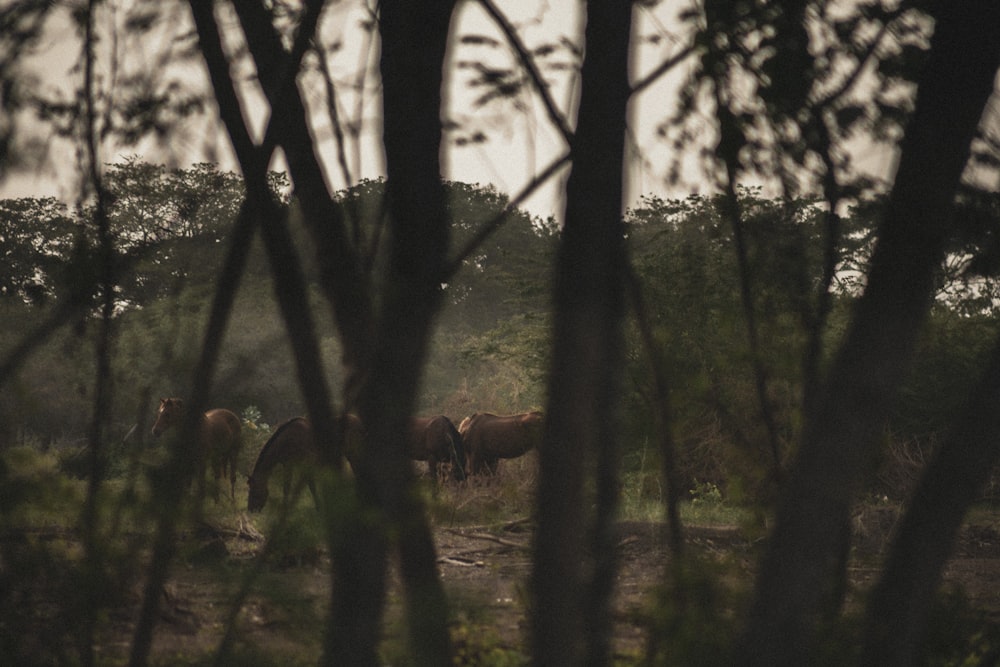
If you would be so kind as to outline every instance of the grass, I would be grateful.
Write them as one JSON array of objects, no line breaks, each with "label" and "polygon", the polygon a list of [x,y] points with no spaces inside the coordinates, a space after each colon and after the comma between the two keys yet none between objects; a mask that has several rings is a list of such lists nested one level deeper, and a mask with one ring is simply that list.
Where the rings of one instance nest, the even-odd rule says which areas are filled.
[{"label": "grass", "polygon": [[[680,504],[680,517],[683,524],[709,526],[723,526],[744,525],[751,517],[750,511],[729,503],[717,486],[711,483],[696,483],[695,487],[687,492],[686,497]],[[622,477],[621,508],[621,519],[630,521],[657,522],[665,520],[665,490],[657,472],[646,470],[625,473]]]},{"label": "grass", "polygon": [[488,525],[501,524],[531,516],[533,512],[534,493],[538,479],[537,454],[530,453],[517,459],[500,461],[500,472],[494,477],[476,477],[462,483],[449,482],[434,489],[428,477],[422,486],[432,519],[438,525],[444,526],[465,525]]},{"label": "grass", "polygon": [[[42,451],[29,445],[0,451],[0,506],[6,538],[0,547],[14,595],[0,601],[0,618],[12,619],[0,624],[0,660],[28,656],[51,658],[50,663],[72,654],[78,638],[64,620],[80,612],[73,605],[84,599],[74,592],[81,575],[98,576],[114,596],[96,618],[102,627],[134,601],[159,510],[152,503],[147,479],[162,451],[144,449],[131,473],[110,479],[102,485],[100,563],[98,574],[88,571],[77,530],[88,483],[67,473],[64,460],[67,447]],[[239,483],[235,503],[224,493],[218,505],[207,499],[192,523],[184,522],[176,570],[189,586],[179,589],[180,610],[197,601],[198,615],[209,624],[225,624],[226,612],[245,576],[250,583],[237,615],[231,657],[240,664],[313,664],[321,651],[329,586],[326,559],[325,523],[308,493],[300,494],[287,512],[281,509],[280,476],[263,515],[245,514],[245,484]],[[488,531],[531,516],[539,476],[535,454],[502,463],[501,474],[493,478],[437,485],[428,477],[420,478],[418,488],[435,527],[478,526]],[[706,599],[702,608],[674,610],[667,595],[657,609],[657,631],[675,643],[659,647],[689,655],[714,653],[700,643],[728,635],[734,598],[727,598],[746,577],[737,563],[708,563],[721,569],[686,574],[695,578],[683,584]],[[942,598],[931,643],[940,661],[928,664],[976,664],[971,659],[998,650],[1000,631],[967,600],[957,595]],[[527,665],[528,657],[497,632],[491,609],[476,608],[478,597],[452,599],[451,631],[458,665]],[[753,511],[734,505],[714,483],[695,483],[680,505],[682,523],[689,526],[746,526],[753,523]],[[639,469],[622,474],[620,519],[630,521],[663,522],[665,490],[655,469]],[[268,537],[268,556],[256,567],[250,559],[262,543],[227,537],[228,552],[207,561],[192,556],[202,545],[199,521],[227,530],[249,522]],[[178,648],[179,654],[154,654],[151,664],[209,664],[218,643],[211,637],[198,646]],[[985,501],[971,511],[966,523],[997,529],[997,502]],[[381,648],[388,663],[406,665],[407,647],[398,631]],[[886,501],[876,498],[869,509],[884,510]],[[49,636],[48,644],[38,646],[32,637]],[[191,579],[204,578],[204,586],[191,587]]]}]

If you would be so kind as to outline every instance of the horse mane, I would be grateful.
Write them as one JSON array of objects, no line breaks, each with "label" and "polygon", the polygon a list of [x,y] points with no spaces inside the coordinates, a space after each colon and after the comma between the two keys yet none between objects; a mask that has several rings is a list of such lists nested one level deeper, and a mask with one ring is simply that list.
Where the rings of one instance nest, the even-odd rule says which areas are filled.
[{"label": "horse mane", "polygon": [[268,453],[272,445],[279,437],[287,427],[296,422],[305,421],[305,417],[297,416],[289,419],[279,425],[261,449],[254,466],[254,472],[256,472],[257,467],[261,461],[265,459],[265,454]]},{"label": "horse mane", "polygon": [[476,412],[466,417],[458,424],[458,428],[459,432],[460,432],[471,423],[473,419],[477,417],[480,413]]}]

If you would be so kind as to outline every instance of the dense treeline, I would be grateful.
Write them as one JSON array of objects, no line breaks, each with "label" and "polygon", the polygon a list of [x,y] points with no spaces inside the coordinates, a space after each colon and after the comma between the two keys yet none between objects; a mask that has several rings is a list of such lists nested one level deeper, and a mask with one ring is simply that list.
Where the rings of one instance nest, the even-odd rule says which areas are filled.
[{"label": "dense treeline", "polygon": [[[801,416],[802,366],[822,260],[821,209],[814,201],[779,202],[747,189],[741,193],[755,293],[761,365],[752,364],[731,233],[716,198],[646,199],[626,215],[629,252],[647,301],[651,326],[669,371],[683,487],[713,483],[734,501],[753,503],[772,497],[776,476],[793,451]],[[115,196],[112,218],[124,265],[118,297],[113,360],[116,396],[109,435],[142,443],[159,396],[185,393],[199,350],[213,285],[242,196],[240,178],[207,165],[177,171],[135,160],[112,168],[108,179]],[[550,341],[552,257],[559,232],[554,223],[516,210],[466,258],[445,292],[419,402],[420,411],[447,414],[457,419],[478,410],[513,412],[542,407]],[[915,369],[886,428],[886,469],[875,482],[877,492],[900,496],[912,481],[913,471],[892,466],[929,452],[957,405],[963,381],[982,364],[993,328],[990,272],[980,270],[989,254],[979,249],[977,263],[942,267],[940,301],[922,340]],[[305,411],[293,370],[293,358],[274,299],[263,250],[255,246],[248,274],[239,291],[214,392],[215,401],[269,425]],[[4,340],[14,342],[62,301],[81,297],[72,290],[85,279],[73,272],[86,228],[68,208],[49,198],[0,201],[5,237]],[[93,318],[84,316],[73,327],[55,332],[0,394],[4,447],[22,443],[72,449],[82,444],[91,402]],[[625,469],[650,465],[660,454],[653,442],[656,402],[646,351],[633,321],[627,335],[624,395]],[[832,343],[841,334],[850,304],[866,267],[874,201],[845,221],[843,258],[834,288],[835,304],[825,336]],[[446,185],[456,233],[452,246],[458,253],[483,224],[501,215],[508,200],[493,189],[454,182]],[[384,182],[367,181],[338,195],[369,235],[377,231],[384,208]],[[321,338],[331,387],[344,385],[338,342],[331,334]],[[767,401],[779,430],[770,434],[762,423],[755,385],[757,372],[766,373]],[[983,230],[990,208],[972,201],[963,211]],[[297,203],[283,199],[284,175],[272,174],[275,196],[294,211]],[[958,252],[984,242],[972,233]],[[310,274],[314,301],[320,300],[314,266]]]},{"label": "dense treeline", "polygon": [[[192,170],[171,172],[139,163],[117,169],[111,182],[135,185],[142,176],[146,193],[132,192],[116,201],[114,220],[116,234],[127,248],[121,260],[131,262],[119,295],[116,323],[115,383],[123,392],[113,414],[119,429],[129,429],[139,406],[127,402],[139,396],[183,392],[195,362],[215,276],[225,251],[223,234],[232,224],[242,198],[237,175],[220,173],[205,164]],[[540,405],[538,381],[545,361],[546,275],[553,237],[551,225],[518,213],[510,216],[500,231],[468,259],[455,284],[446,286],[449,308],[439,327],[440,348],[432,368],[424,402],[426,408],[474,402],[473,393],[482,390],[476,376],[490,377],[488,392],[475,400],[502,410]],[[250,273],[240,290],[216,392],[216,401],[240,408],[255,406],[271,421],[303,411],[283,327],[273,300],[265,259],[259,247],[254,249]],[[3,300],[10,343],[60,301],[76,298],[71,292],[77,279],[65,271],[83,226],[53,200],[9,200],[1,203],[11,281]],[[53,334],[53,341],[35,354],[14,385],[7,387],[4,404],[7,445],[15,434],[47,441],[79,438],[87,419],[91,318],[83,316],[76,327]],[[491,189],[451,184],[457,228],[473,232],[475,223],[501,213],[506,200]],[[383,182],[366,182],[342,194],[347,201],[358,199],[365,226],[374,227],[382,198]],[[180,183],[191,191],[186,210],[175,205],[180,195],[161,198],[162,189]],[[39,227],[38,211],[59,210],[65,224]],[[332,386],[340,386],[336,352],[329,355]],[[44,243],[26,234],[35,229],[52,237]],[[336,340],[330,335],[322,343],[335,352]],[[479,373],[472,368],[486,364],[495,368]]]}]

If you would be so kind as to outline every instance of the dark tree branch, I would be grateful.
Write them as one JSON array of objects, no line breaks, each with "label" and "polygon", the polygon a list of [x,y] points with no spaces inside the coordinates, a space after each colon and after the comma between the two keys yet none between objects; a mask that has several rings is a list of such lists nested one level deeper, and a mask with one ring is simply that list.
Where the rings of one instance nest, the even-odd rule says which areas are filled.
[{"label": "dark tree branch", "polygon": [[[141,605],[132,644],[129,663],[130,667],[138,667],[148,664],[156,619],[160,612],[160,602],[164,585],[177,547],[178,508],[188,485],[195,473],[197,456],[191,445],[177,447],[169,463],[164,479],[154,491],[164,512],[157,527]],[[244,271],[252,242],[255,220],[245,202],[232,232],[229,249],[219,276],[198,364],[195,369],[189,410],[176,442],[183,443],[196,443],[197,416],[207,403],[224,333],[240,281]]]},{"label": "dark tree branch", "polygon": [[211,383],[229,315],[251,246],[261,196],[270,197],[266,182],[266,167],[274,145],[272,140],[266,140],[267,147],[261,150],[254,146],[243,123],[238,100],[233,87],[210,3],[191,2],[192,12],[202,48],[219,104],[220,115],[228,123],[234,148],[241,162],[247,161],[251,169],[244,168],[244,177],[248,179],[259,173],[264,183],[248,182],[247,196],[233,232],[230,249],[218,282],[199,363],[195,370],[191,397],[178,440],[179,446],[169,465],[172,473],[168,477],[172,482],[161,487],[162,506],[169,509],[161,517],[154,543],[153,553],[130,657],[130,665],[139,666],[148,661],[161,593],[176,547],[177,511],[181,497],[196,469],[197,454],[194,450],[199,418],[208,402]]},{"label": "dark tree branch", "polygon": [[573,145],[573,131],[570,127],[564,115],[559,111],[551,97],[547,84],[536,66],[533,58],[521,40],[514,26],[510,24],[506,17],[496,6],[492,0],[479,0],[480,4],[501,30],[516,53],[519,59],[541,100],[551,123],[559,130],[568,147]]},{"label": "dark tree branch", "polygon": [[115,296],[115,247],[110,228],[108,195],[100,171],[99,135],[94,71],[96,57],[94,50],[96,40],[94,33],[96,2],[92,0],[87,5],[84,41],[83,134],[86,149],[87,177],[95,196],[94,223],[98,242],[97,253],[100,296],[100,322],[95,352],[94,403],[88,435],[89,461],[90,472],[81,520],[84,542],[86,574],[83,579],[81,593],[84,611],[80,629],[81,661],[86,666],[94,664],[94,634],[104,592],[95,589],[100,579],[100,552],[98,532],[99,511],[98,496],[104,477],[103,431],[111,406],[113,393],[111,366]]},{"label": "dark tree branch", "polygon": [[[310,235],[314,243],[321,276],[321,286],[331,306],[344,348],[344,363],[351,387],[358,387],[370,352],[372,319],[368,285],[357,250],[351,243],[342,211],[328,192],[323,171],[310,135],[307,109],[294,82],[297,69],[288,65],[296,60],[286,52],[272,24],[270,13],[258,2],[234,2],[235,7],[256,65],[263,90],[274,113],[271,125],[288,161],[291,175]],[[319,2],[312,0],[307,16],[318,17]],[[308,45],[304,36],[313,34],[301,28],[296,42]],[[347,404],[353,403],[353,390],[348,392]]]},{"label": "dark tree branch", "polygon": [[362,507],[387,519],[391,534],[376,525],[356,532],[353,548],[359,547],[367,562],[357,564],[348,597],[335,590],[324,658],[326,664],[374,665],[385,587],[387,537],[391,537],[399,552],[411,653],[414,664],[443,665],[452,662],[446,599],[437,573],[435,546],[422,503],[412,489],[412,471],[403,449],[408,417],[413,411],[434,317],[442,300],[441,279],[444,270],[449,236],[448,217],[440,166],[442,68],[453,9],[453,2],[414,3],[403,0],[384,0],[381,6],[382,72],[390,247],[388,269],[371,359],[370,373],[360,388],[358,406],[366,428],[365,447],[355,469]]},{"label": "dark tree branch", "polygon": [[995,408],[1000,402],[1000,341],[998,341],[988,364],[967,402],[953,423],[950,435],[928,465],[897,529],[882,576],[873,591],[868,603],[862,664],[873,667],[890,667],[917,664],[920,645],[927,632],[928,617],[940,584],[943,569],[953,549],[954,542],[968,509],[981,497],[981,492],[1000,457],[1000,412]]},{"label": "dark tree branch", "polygon": [[720,93],[721,81],[715,81],[715,96],[720,126],[720,138],[717,153],[724,168],[725,177],[721,185],[724,195],[723,215],[732,230],[739,276],[740,295],[759,411],[767,432],[774,480],[780,479],[782,466],[777,422],[768,392],[768,374],[760,344],[756,307],[754,301],[755,286],[749,260],[742,210],[737,191],[739,156],[742,134],[737,129],[737,121]]},{"label": "dark tree branch", "polygon": [[630,261],[625,268],[626,288],[653,377],[654,387],[651,403],[655,426],[660,442],[662,476],[668,486],[665,507],[667,517],[668,543],[672,556],[671,563],[679,567],[683,563],[684,553],[683,530],[679,509],[682,492],[679,472],[677,468],[675,443],[671,429],[671,418],[670,385],[666,364],[659,346],[656,341],[641,283]]},{"label": "dark tree branch", "polygon": [[673,56],[665,60],[651,72],[644,77],[633,84],[631,92],[633,96],[641,92],[653,84],[663,76],[686,59],[697,52],[698,48],[693,45],[689,45]]}]

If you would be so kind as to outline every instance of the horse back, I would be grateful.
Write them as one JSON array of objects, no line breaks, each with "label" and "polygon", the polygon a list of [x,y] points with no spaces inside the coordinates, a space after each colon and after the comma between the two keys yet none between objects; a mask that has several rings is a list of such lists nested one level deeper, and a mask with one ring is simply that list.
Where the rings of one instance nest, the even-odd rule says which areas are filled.
[{"label": "horse back", "polygon": [[453,447],[460,453],[462,449],[463,438],[459,431],[448,417],[443,415],[427,419],[426,431],[429,442],[439,443],[443,450],[445,457],[449,456]]},{"label": "horse back", "polygon": [[263,470],[268,471],[276,465],[291,462],[300,461],[316,457],[317,449],[313,440],[312,430],[308,420],[302,417],[294,417],[280,424],[261,449],[254,466],[252,476]]},{"label": "horse back", "polygon": [[241,423],[239,417],[231,411],[223,408],[209,410],[205,415],[205,419],[203,425],[206,436],[213,448],[217,446],[221,449],[226,450],[238,448],[241,434]]},{"label": "horse back", "polygon": [[467,447],[485,456],[497,456],[503,458],[511,458],[519,456],[536,447],[541,439],[542,413],[532,412],[520,414],[500,416],[488,413],[477,414],[469,418],[463,435]]},{"label": "horse back", "polygon": [[436,439],[432,429],[434,418],[426,417],[411,417],[407,425],[404,447],[406,457],[416,460],[425,461],[432,455],[433,445]]}]

